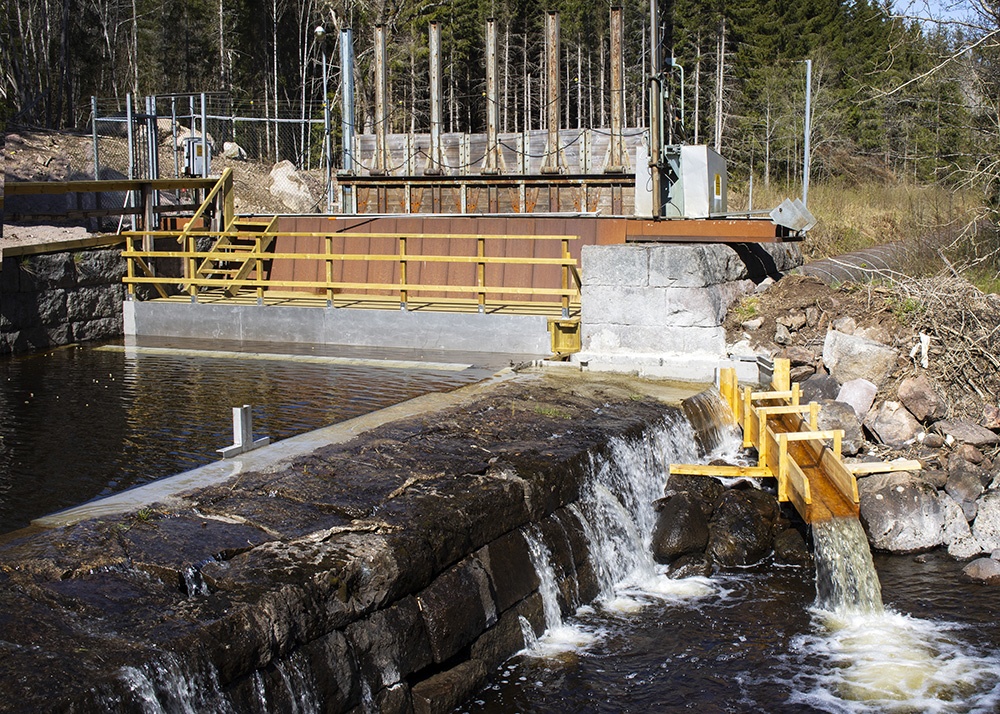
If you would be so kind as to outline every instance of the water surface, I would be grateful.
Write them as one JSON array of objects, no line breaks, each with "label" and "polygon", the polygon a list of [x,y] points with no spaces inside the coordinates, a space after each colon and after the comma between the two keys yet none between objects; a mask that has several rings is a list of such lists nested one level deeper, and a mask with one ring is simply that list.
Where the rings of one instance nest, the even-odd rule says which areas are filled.
[{"label": "water surface", "polygon": [[[126,351],[120,344],[72,346],[36,354],[0,359],[0,534],[27,525],[31,519],[217,460],[216,450],[232,443],[232,406],[252,404],[256,434],[278,440],[377,410],[428,392],[449,390],[484,378],[497,367],[498,356],[486,365],[483,355],[449,355],[380,350],[336,350],[315,346],[241,345],[249,353],[225,352],[232,344],[172,343]],[[429,367],[415,363],[421,358],[431,360]],[[295,354],[275,354],[281,348]]]}]

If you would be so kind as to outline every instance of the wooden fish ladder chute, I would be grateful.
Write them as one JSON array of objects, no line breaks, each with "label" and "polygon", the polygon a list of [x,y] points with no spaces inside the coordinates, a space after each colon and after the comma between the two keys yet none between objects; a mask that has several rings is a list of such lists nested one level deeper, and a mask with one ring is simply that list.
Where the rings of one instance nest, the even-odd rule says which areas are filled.
[{"label": "wooden fish ladder chute", "polygon": [[801,405],[799,384],[790,384],[788,359],[775,359],[770,391],[755,391],[748,387],[739,388],[735,369],[720,369],[719,391],[743,433],[743,448],[756,448],[758,459],[757,466],[671,464],[670,474],[777,479],[779,501],[792,503],[807,524],[834,518],[856,518],[859,514],[859,498],[856,473],[920,469],[919,461],[898,461],[887,464],[845,464],[842,460],[841,448],[844,430],[818,430],[819,405],[815,402]]}]

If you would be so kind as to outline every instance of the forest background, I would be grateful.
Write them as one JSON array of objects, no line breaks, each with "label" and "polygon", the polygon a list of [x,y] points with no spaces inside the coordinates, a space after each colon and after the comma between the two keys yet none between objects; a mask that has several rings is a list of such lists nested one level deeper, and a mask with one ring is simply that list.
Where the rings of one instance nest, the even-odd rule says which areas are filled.
[{"label": "forest background", "polygon": [[[876,195],[898,202],[888,220],[870,205],[851,227],[830,231],[837,251],[896,238],[908,231],[994,227],[999,204],[997,150],[1000,126],[1000,1],[974,0],[952,8],[941,22],[925,21],[878,0],[660,0],[666,63],[685,68],[684,141],[712,145],[728,159],[734,195],[747,195],[752,177],[761,200],[802,183],[805,58],[812,61],[811,173],[816,201],[853,202]],[[0,76],[4,102],[0,123],[28,127],[85,130],[90,119],[90,99],[197,92],[222,92],[236,105],[265,105],[272,116],[323,116],[322,55],[329,61],[329,98],[339,128],[337,30],[350,26],[355,34],[358,124],[370,128],[374,122],[373,29],[383,23],[388,30],[391,132],[429,131],[428,24],[442,23],[446,131],[485,131],[485,21],[492,16],[499,22],[501,132],[544,128],[544,19],[547,9],[561,12],[563,128],[608,126],[610,110],[610,6],[608,0],[396,0],[3,0]],[[643,0],[624,0],[626,122],[644,127],[649,66],[649,4]],[[845,203],[827,207],[834,221],[848,209]],[[671,72],[674,95],[679,98],[679,71]],[[322,43],[313,30],[320,25],[327,29]]]}]

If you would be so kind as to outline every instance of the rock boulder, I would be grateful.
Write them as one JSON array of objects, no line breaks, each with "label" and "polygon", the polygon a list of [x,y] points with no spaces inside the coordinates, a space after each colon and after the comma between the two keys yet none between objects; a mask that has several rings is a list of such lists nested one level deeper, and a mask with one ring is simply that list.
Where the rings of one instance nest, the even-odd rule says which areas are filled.
[{"label": "rock boulder", "polygon": [[832,376],[841,384],[857,378],[865,378],[879,386],[883,383],[894,367],[898,355],[897,351],[887,346],[866,338],[832,330],[827,333],[823,349],[823,361]]},{"label": "rock boulder", "polygon": [[915,475],[905,472],[872,475],[859,480],[860,516],[870,542],[875,548],[892,552],[903,553],[917,552],[932,549],[958,538],[969,529],[961,508],[946,494],[940,494],[933,485]]},{"label": "rock boulder", "polygon": [[708,520],[697,497],[683,491],[674,493],[656,502],[658,515],[652,536],[652,554],[657,562],[666,564],[672,562],[682,555],[700,553],[704,551],[707,544],[709,535]]},{"label": "rock boulder", "polygon": [[861,378],[848,381],[842,385],[836,397],[837,401],[849,404],[854,410],[859,420],[863,420],[873,405],[878,388],[874,383],[866,379]]},{"label": "rock boulder", "polygon": [[874,432],[881,442],[890,446],[900,446],[909,441],[913,440],[922,429],[918,421],[898,402],[887,401],[882,403],[876,413],[866,420],[866,425]]},{"label": "rock boulder", "polygon": [[933,425],[935,429],[945,436],[951,436],[955,441],[977,447],[994,445],[1000,443],[1000,436],[972,422],[960,420],[942,420]]},{"label": "rock boulder", "polygon": [[932,422],[944,418],[947,414],[947,402],[935,385],[924,374],[914,378],[907,378],[902,381],[898,389],[898,399],[919,422]]},{"label": "rock boulder", "polygon": [[725,566],[749,565],[759,562],[771,552],[773,526],[777,513],[777,505],[772,497],[762,494],[773,502],[773,507],[764,506],[764,499],[757,497],[761,492],[746,491],[734,489],[726,492],[722,497],[710,522],[708,543],[706,554],[716,562]]},{"label": "rock boulder", "polygon": [[982,582],[989,585],[1000,585],[1000,562],[991,558],[979,558],[965,565],[962,572],[965,576],[973,580]]},{"label": "rock boulder", "polygon": [[316,209],[317,201],[312,195],[307,185],[290,161],[284,160],[274,165],[269,175],[271,183],[268,191],[290,209],[297,212],[308,212]]},{"label": "rock boulder", "polygon": [[842,444],[842,451],[844,455],[852,456],[858,453],[864,440],[859,419],[851,405],[841,401],[831,400],[823,400],[819,402],[821,407],[819,413],[818,424],[819,430],[831,430],[842,429],[844,433]]}]

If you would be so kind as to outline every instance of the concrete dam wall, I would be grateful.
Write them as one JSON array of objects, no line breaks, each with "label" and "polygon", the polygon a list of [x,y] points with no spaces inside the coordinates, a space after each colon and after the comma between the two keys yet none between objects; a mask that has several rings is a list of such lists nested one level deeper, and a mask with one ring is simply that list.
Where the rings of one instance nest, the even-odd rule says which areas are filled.
[{"label": "concrete dam wall", "polygon": [[[557,575],[559,609],[568,612],[597,596],[603,585],[579,504],[612,444],[649,442],[651,433],[678,433],[679,443],[692,444],[690,427],[673,408],[634,383],[521,375],[488,389],[468,388],[457,407],[385,425],[346,444],[329,446],[265,471],[240,474],[223,484],[195,490],[134,512],[40,532],[17,532],[0,545],[0,612],[5,652],[0,670],[8,695],[0,703],[0,711],[281,711],[303,706],[312,711],[445,712],[471,696],[502,661],[525,646],[526,624],[536,636],[544,630],[546,617],[529,539],[543,541]],[[650,494],[632,498],[649,503],[666,478],[663,445],[651,442],[639,449],[655,471]]]}]

